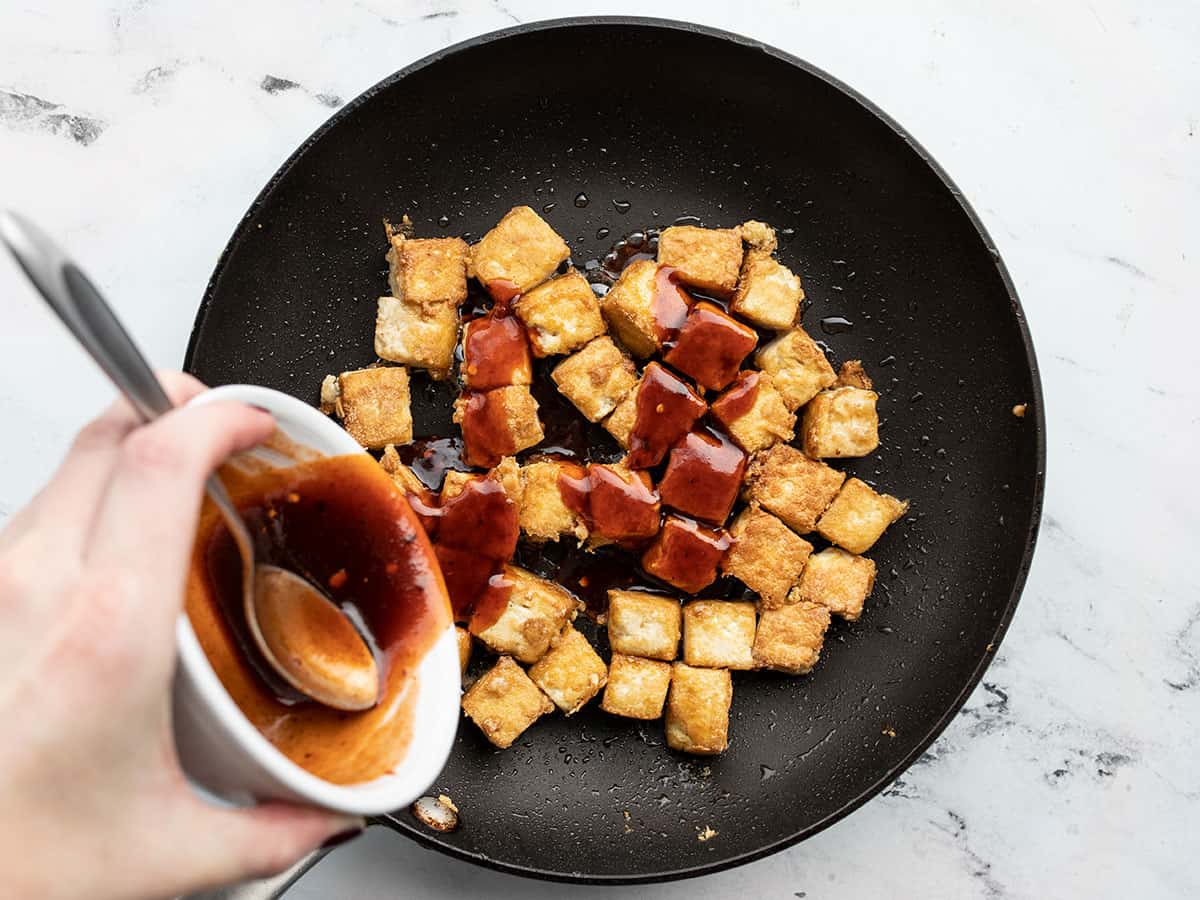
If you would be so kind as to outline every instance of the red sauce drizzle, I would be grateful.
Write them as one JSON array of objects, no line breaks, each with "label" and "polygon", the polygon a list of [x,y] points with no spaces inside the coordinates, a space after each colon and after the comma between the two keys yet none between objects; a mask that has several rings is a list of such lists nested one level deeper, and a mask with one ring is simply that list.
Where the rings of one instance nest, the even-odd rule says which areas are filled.
[{"label": "red sauce drizzle", "polygon": [[727,386],[737,375],[742,362],[757,344],[757,335],[754,330],[734,319],[714,304],[700,301],[692,310],[664,356],[664,361],[708,389],[719,390]]},{"label": "red sauce drizzle", "polygon": [[497,307],[506,311],[521,293],[519,286],[510,280],[504,279],[496,279],[489,282],[486,286],[488,292],[494,300]]},{"label": "red sauce drizzle", "polygon": [[683,381],[656,362],[646,365],[637,393],[635,422],[629,437],[629,453],[626,462],[630,468],[643,469],[657,465],[676,441],[687,432],[706,410],[705,402]]},{"label": "red sauce drizzle", "polygon": [[516,445],[507,422],[507,414],[498,392],[467,391],[462,394],[466,400],[461,426],[465,448],[464,458],[469,466],[489,468],[499,463],[501,458],[516,452]]},{"label": "red sauce drizzle", "polygon": [[681,512],[718,524],[727,518],[737,497],[746,464],[746,454],[721,432],[712,428],[689,432],[672,448],[666,470],[659,487],[663,503]]},{"label": "red sauce drizzle", "polygon": [[685,290],[679,285],[675,266],[659,266],[656,272],[652,310],[657,334],[660,344],[672,341],[685,322],[693,302]]},{"label": "red sauce drizzle", "polygon": [[756,402],[761,375],[758,371],[743,371],[734,384],[723,393],[712,403],[711,412],[727,428],[751,410]]},{"label": "red sauce drizzle", "polygon": [[559,475],[559,491],[564,503],[582,519],[591,533],[626,546],[636,545],[656,535],[660,525],[660,500],[646,472],[622,472],[609,465],[590,465],[586,471],[577,466],[564,466]]},{"label": "red sauce drizzle", "polygon": [[465,384],[469,389],[485,391],[514,384],[527,384],[531,381],[532,369],[530,349],[525,329],[521,321],[498,304],[488,315],[467,322],[464,333],[462,375]]},{"label": "red sauce drizzle", "polygon": [[665,520],[658,537],[642,556],[642,565],[646,572],[688,593],[696,594],[716,580],[718,567],[732,542],[724,529],[713,529],[681,516],[669,515]]}]

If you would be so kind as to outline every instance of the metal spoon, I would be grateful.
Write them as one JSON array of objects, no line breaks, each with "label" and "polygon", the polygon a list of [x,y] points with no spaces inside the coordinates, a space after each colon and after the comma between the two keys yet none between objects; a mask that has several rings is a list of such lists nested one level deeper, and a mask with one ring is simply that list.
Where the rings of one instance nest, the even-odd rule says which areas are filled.
[{"label": "metal spoon", "polygon": [[[247,624],[258,649],[270,667],[299,692],[332,708],[350,711],[369,709],[379,700],[379,672],[373,653],[351,619],[319,588],[295,573],[268,564],[255,564],[253,539],[219,478],[213,474],[206,483],[206,492],[222,515],[238,547],[243,565],[243,602]],[[22,269],[56,314],[132,404],[143,420],[149,422],[174,408],[148,364],[105,300],[77,266],[40,229],[16,213],[0,211],[0,237],[16,258]]]}]

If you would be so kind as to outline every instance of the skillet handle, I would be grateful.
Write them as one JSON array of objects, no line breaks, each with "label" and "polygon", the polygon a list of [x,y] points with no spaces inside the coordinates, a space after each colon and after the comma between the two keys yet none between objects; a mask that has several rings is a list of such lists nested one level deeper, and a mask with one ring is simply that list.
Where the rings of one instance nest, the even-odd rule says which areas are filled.
[{"label": "skillet handle", "polygon": [[265,879],[242,883],[188,895],[180,900],[277,900],[284,895],[288,888],[326,855],[333,848],[318,848],[285,871]]}]

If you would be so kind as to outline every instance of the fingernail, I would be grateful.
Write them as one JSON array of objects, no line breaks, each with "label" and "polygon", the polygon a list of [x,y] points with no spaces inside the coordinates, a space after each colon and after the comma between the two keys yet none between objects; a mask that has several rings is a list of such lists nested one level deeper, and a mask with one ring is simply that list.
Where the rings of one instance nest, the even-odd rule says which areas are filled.
[{"label": "fingernail", "polygon": [[353,826],[330,837],[321,845],[321,849],[329,850],[347,842],[360,835],[364,830],[362,826]]}]

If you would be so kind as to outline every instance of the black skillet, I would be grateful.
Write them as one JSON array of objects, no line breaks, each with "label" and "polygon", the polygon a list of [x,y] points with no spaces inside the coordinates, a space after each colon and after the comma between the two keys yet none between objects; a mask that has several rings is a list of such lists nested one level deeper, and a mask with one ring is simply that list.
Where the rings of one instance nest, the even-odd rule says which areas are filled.
[{"label": "black skillet", "polygon": [[[834,624],[816,671],[805,679],[746,673],[736,678],[729,751],[716,758],[692,759],[667,751],[658,722],[639,727],[590,707],[574,717],[547,716],[506,752],[494,751],[469,723],[461,728],[454,754],[436,787],[458,803],[463,825],[450,835],[433,833],[403,811],[388,821],[395,829],[453,856],[517,874],[585,883],[651,882],[694,876],[751,861],[808,837],[869,800],[921,755],[956,713],[982,675],[1010,621],[1030,563],[1041,509],[1045,445],[1041,395],[1033,347],[1013,285],[986,231],[952,182],[902,128],[844,84],[796,58],[748,39],[698,26],[647,19],[587,18],[527,25],[476,38],[428,57],[378,84],[337,113],[284,164],[246,214],[219,262],[196,320],[185,366],[209,384],[251,381],[315,402],[322,375],[371,364],[374,301],[385,289],[381,219],[410,215],[419,235],[480,235],[514,204],[532,204],[568,240],[577,263],[603,255],[620,235],[690,216],[715,226],[759,217],[786,231],[779,256],[805,278],[808,330],[828,342],[836,359],[863,358],[881,393],[882,447],[844,468],[912,501],[912,517],[894,526],[872,551],[881,575],[861,622]],[[431,386],[414,392],[418,433],[447,434],[449,393]]]}]

